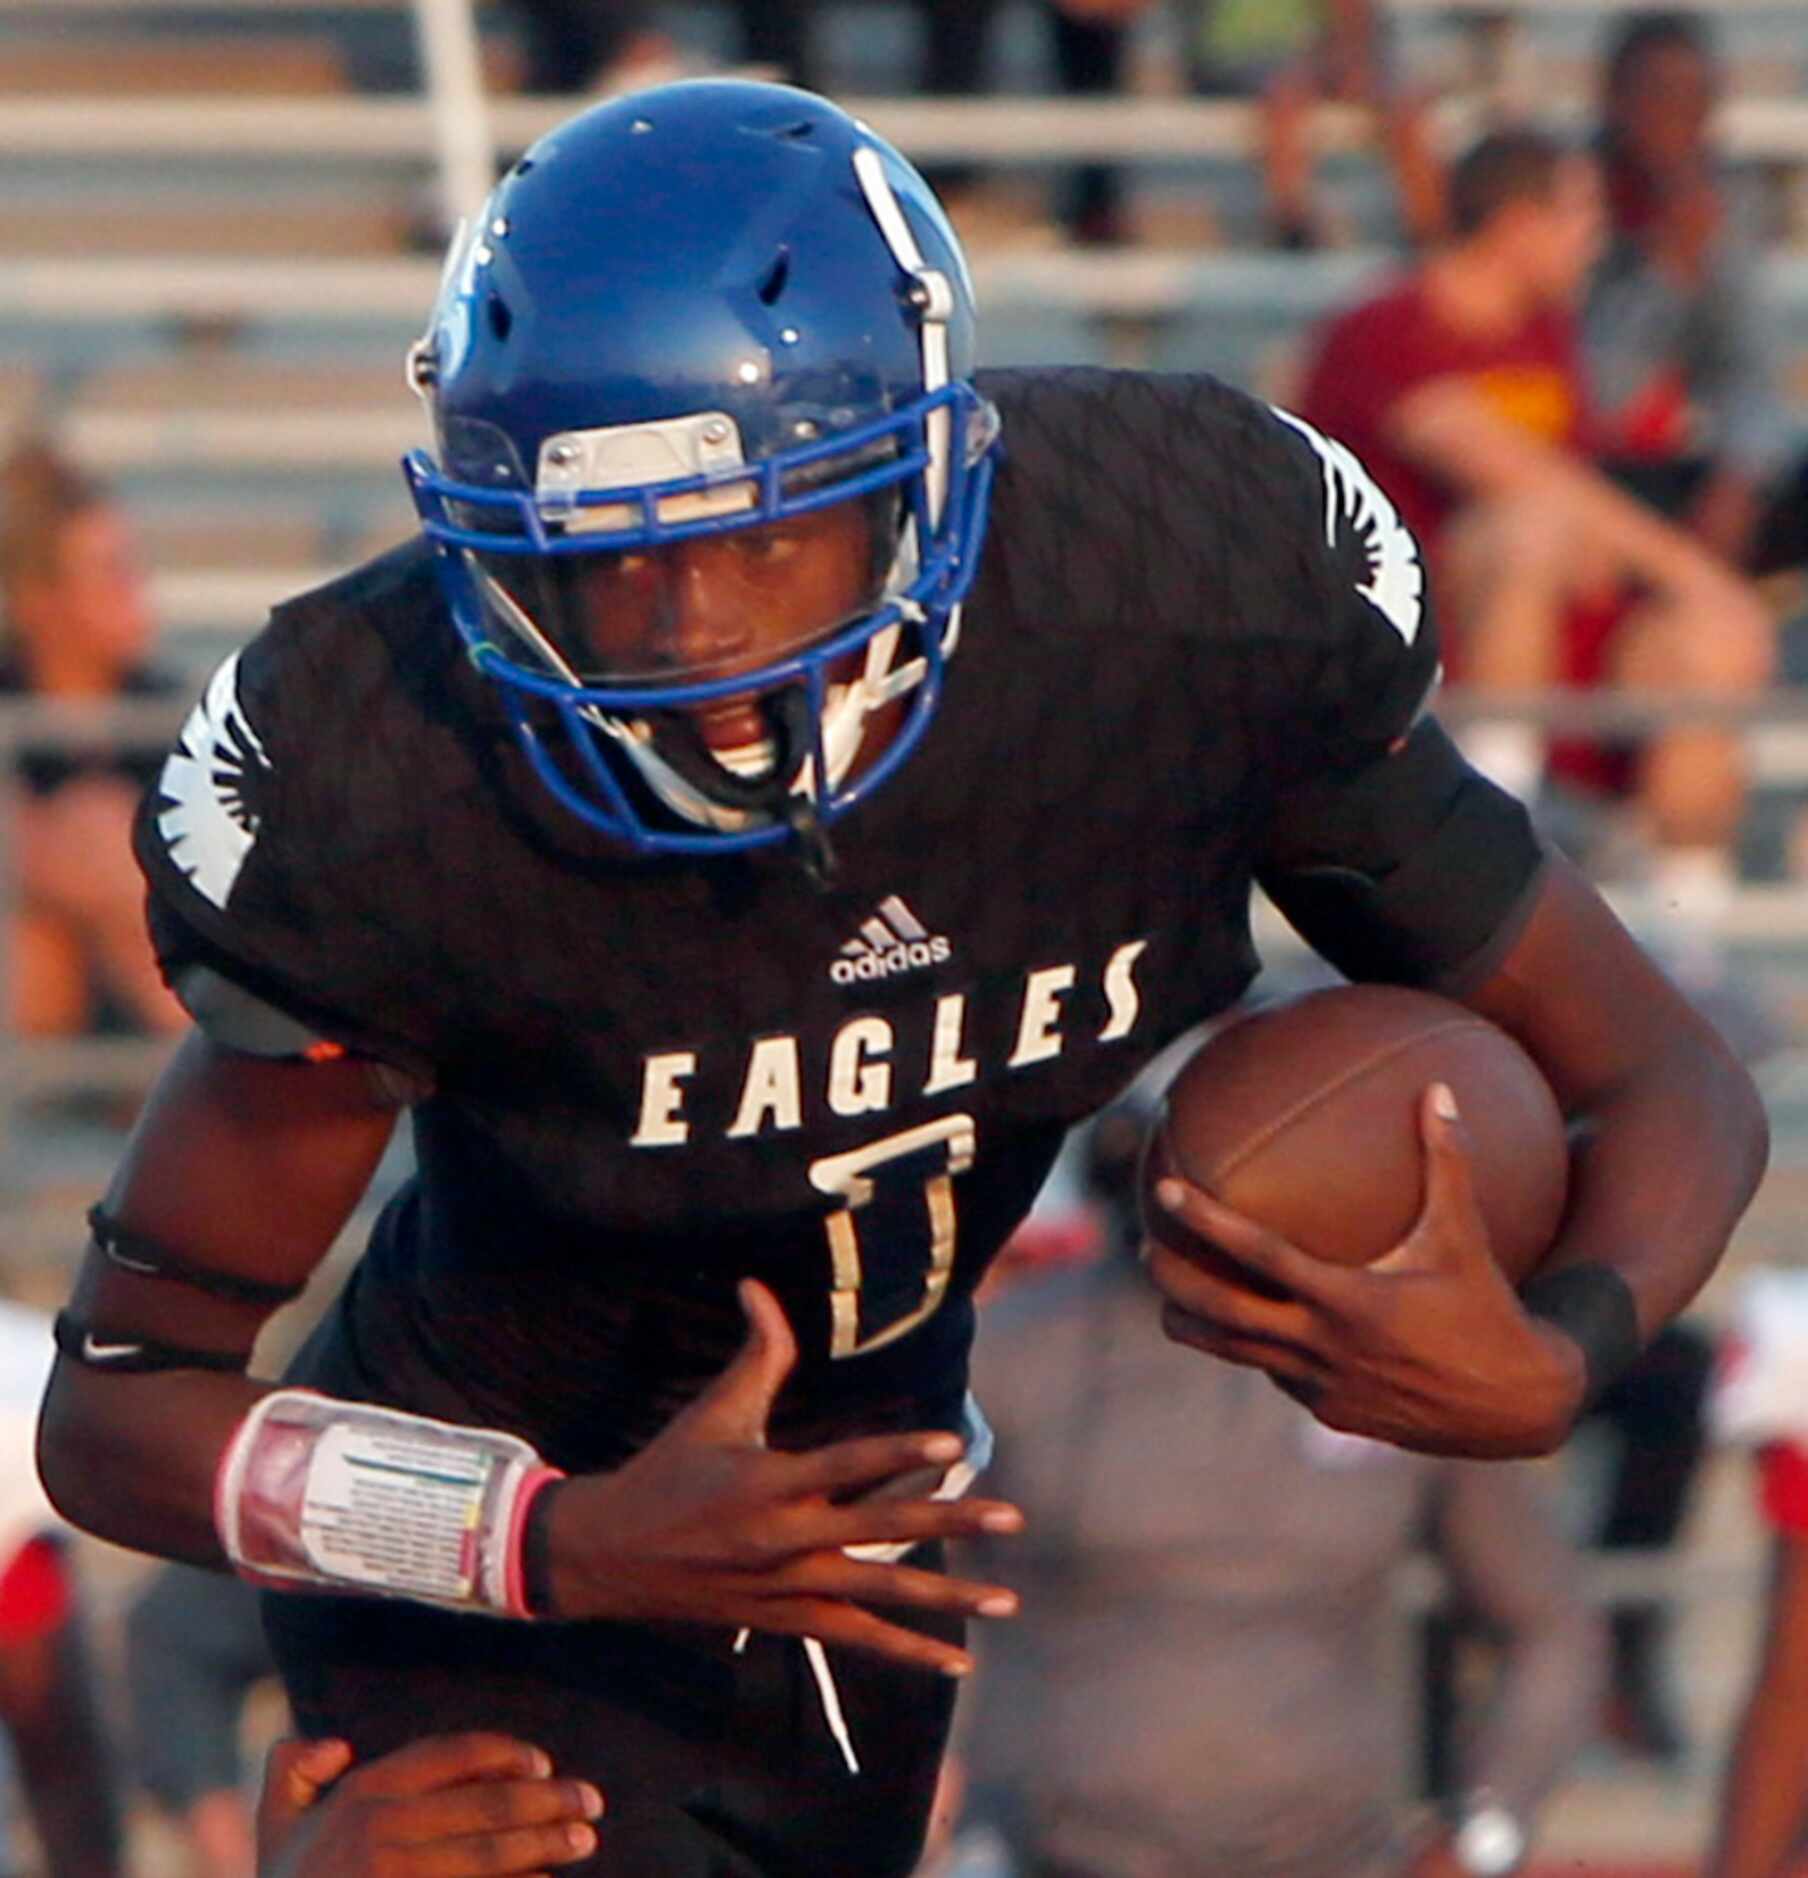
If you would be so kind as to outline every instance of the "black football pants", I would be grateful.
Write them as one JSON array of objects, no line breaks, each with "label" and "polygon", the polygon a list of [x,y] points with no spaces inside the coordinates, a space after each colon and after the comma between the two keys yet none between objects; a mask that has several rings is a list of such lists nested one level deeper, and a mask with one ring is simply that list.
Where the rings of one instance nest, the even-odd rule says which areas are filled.
[{"label": "black football pants", "polygon": [[[522,1623],[457,1615],[402,1602],[265,1595],[264,1620],[303,1734],[343,1736],[365,1760],[433,1732],[501,1731],[545,1748],[561,1775],[592,1780],[607,1799],[595,1856],[569,1872],[607,1878],[907,1878],[919,1859],[953,1706],[955,1683],[942,1675],[840,1650],[828,1657],[859,1772],[852,1772],[827,1722],[823,1697],[799,1640],[757,1635],[740,1654],[725,1633],[680,1627]],[[959,1620],[924,1615],[910,1620],[943,1636],[959,1636]]]}]

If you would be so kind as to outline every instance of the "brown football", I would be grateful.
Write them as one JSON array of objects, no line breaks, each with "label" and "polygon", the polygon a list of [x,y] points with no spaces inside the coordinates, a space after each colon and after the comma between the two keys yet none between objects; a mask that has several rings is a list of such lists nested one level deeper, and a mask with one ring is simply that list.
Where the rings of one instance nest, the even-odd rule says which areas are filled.
[{"label": "brown football", "polygon": [[1145,1222],[1154,1238],[1212,1262],[1220,1256],[1182,1230],[1148,1190],[1169,1169],[1314,1255],[1341,1263],[1369,1263],[1406,1238],[1422,1208],[1425,1169],[1418,1114],[1425,1089],[1438,1080],[1452,1087],[1469,1140],[1476,1191],[1497,1263],[1516,1285],[1538,1264],[1556,1232],[1566,1204],[1569,1164],[1564,1124],[1556,1099],[1539,1069],[1514,1038],[1475,1013],[1440,996],[1396,987],[1367,985],[1326,988],[1248,1014],[1208,1036],[1171,1085],[1144,1154]]}]

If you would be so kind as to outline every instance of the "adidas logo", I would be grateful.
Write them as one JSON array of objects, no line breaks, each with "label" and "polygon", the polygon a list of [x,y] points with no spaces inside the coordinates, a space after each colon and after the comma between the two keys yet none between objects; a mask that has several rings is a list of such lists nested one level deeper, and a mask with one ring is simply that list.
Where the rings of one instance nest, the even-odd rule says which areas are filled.
[{"label": "adidas logo", "polygon": [[859,935],[845,943],[829,969],[832,980],[840,986],[872,981],[943,963],[952,956],[952,944],[946,937],[930,935],[898,895],[884,899],[873,916],[862,924]]}]

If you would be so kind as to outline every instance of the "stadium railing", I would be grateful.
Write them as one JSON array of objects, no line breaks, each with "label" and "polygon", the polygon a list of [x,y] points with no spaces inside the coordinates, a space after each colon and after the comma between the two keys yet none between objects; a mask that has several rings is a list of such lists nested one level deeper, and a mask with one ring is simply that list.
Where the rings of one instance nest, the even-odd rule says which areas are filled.
[{"label": "stadium railing", "polygon": [[[12,98],[0,122],[0,152],[17,155],[300,156],[327,162],[347,158],[421,159],[433,153],[433,107],[423,98],[349,95],[238,100],[203,94],[172,97],[120,97],[98,112],[89,98]],[[1123,97],[1096,101],[1007,96],[978,99],[847,96],[840,100],[917,160],[1040,164],[1089,158],[1172,162],[1192,158],[1242,159],[1254,151],[1258,108],[1237,100]],[[1715,120],[1723,153],[1734,162],[1808,162],[1808,104],[1797,98],[1744,97],[1727,99]],[[493,99],[489,115],[500,146],[520,148],[571,113],[573,99],[514,96]],[[1314,115],[1314,141],[1326,152],[1371,148],[1371,118],[1357,107],[1326,103]],[[1491,108],[1485,94],[1446,99],[1433,113],[1440,137],[1454,145],[1473,133]],[[1538,116],[1559,126],[1584,122],[1585,102],[1548,98],[1540,101]]]}]

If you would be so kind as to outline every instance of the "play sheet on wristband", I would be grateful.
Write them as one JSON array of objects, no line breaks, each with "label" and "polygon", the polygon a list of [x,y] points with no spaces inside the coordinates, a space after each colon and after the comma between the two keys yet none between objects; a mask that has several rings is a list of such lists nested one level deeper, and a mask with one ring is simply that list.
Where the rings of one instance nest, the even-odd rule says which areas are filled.
[{"label": "play sheet on wristband", "polygon": [[495,1463],[431,1438],[388,1429],[330,1427],[322,1431],[309,1464],[300,1532],[305,1557],[316,1570],[335,1579],[461,1602],[474,1594],[481,1565],[479,1535]]}]

